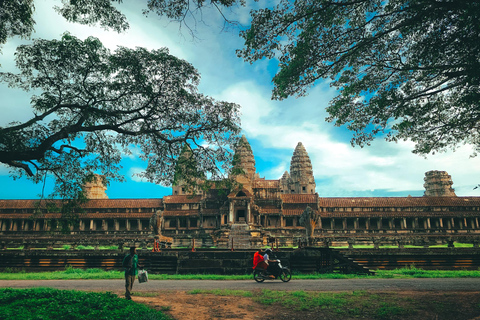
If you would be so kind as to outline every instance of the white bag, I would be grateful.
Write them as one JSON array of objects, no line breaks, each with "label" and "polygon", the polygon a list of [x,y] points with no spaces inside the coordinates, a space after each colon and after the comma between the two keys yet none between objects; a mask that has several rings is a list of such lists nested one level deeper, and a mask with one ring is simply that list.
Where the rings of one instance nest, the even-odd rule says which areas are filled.
[{"label": "white bag", "polygon": [[138,273],[138,279],[139,283],[143,283],[148,281],[148,275],[147,271],[142,269]]}]

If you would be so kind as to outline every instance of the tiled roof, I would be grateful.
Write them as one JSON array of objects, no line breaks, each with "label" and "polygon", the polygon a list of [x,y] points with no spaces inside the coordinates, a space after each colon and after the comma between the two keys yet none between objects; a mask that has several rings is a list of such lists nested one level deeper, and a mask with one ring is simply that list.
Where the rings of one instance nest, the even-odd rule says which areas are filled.
[{"label": "tiled roof", "polygon": [[301,209],[286,209],[288,210],[283,210],[283,215],[286,216],[300,216],[303,212],[305,210]]},{"label": "tiled roof", "polygon": [[282,210],[278,208],[259,208],[259,213],[264,214],[281,214],[281,212]]},{"label": "tiled roof", "polygon": [[348,198],[319,198],[319,207],[399,207],[424,207],[435,206],[439,207],[444,206],[480,206],[480,197],[372,197],[368,198],[354,197]]},{"label": "tiled roof", "polygon": [[173,195],[171,196],[166,196],[163,198],[163,202],[167,204],[168,203],[198,203],[201,201],[202,197],[203,196],[197,195],[193,196],[189,195]]},{"label": "tiled roof", "polygon": [[197,216],[199,215],[199,211],[197,210],[167,210],[163,212],[164,216]]},{"label": "tiled roof", "polygon": [[435,217],[439,218],[443,217],[445,218],[456,217],[454,218],[463,217],[468,217],[472,216],[477,217],[480,213],[477,211],[422,211],[393,211],[389,212],[379,211],[374,212],[368,211],[362,211],[358,212],[320,212],[320,217],[331,218],[370,218],[399,218],[416,217],[420,218]]},{"label": "tiled roof", "polygon": [[[80,214],[79,217],[81,219],[122,219],[126,218],[131,219],[150,219],[153,213],[140,213],[136,212],[134,213],[90,213]],[[0,219],[28,219],[33,218],[32,213],[22,213],[4,214],[0,213]],[[61,213],[46,213],[48,214],[43,214],[35,216],[35,218],[40,219],[57,219],[61,217]]]},{"label": "tiled roof", "polygon": [[[162,207],[162,199],[160,198],[158,199],[92,199],[81,206],[84,208],[151,208],[157,208]],[[35,208],[39,200],[0,200],[0,209],[31,209]],[[62,202],[59,200],[48,200],[60,206]],[[46,203],[44,200],[42,203]]]},{"label": "tiled roof", "polygon": [[253,181],[253,188],[274,189],[279,189],[280,187],[280,185],[279,180],[270,180],[258,179]]},{"label": "tiled roof", "polygon": [[213,215],[220,214],[220,209],[203,209],[202,212],[203,215]]},{"label": "tiled roof", "polygon": [[284,203],[317,203],[318,195],[316,194],[282,194],[281,197]]}]

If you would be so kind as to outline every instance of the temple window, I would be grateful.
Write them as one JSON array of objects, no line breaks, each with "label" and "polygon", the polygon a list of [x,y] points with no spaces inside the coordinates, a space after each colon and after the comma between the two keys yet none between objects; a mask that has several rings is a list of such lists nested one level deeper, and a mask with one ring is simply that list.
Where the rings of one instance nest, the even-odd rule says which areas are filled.
[{"label": "temple window", "polygon": [[292,227],[293,225],[293,218],[286,218],[285,221],[285,226],[288,227]]},{"label": "temple window", "polygon": [[185,218],[179,218],[179,227],[182,228],[187,228],[187,219]]},{"label": "temple window", "polygon": [[191,218],[190,221],[190,227],[195,228],[197,227],[198,222],[197,218]]}]

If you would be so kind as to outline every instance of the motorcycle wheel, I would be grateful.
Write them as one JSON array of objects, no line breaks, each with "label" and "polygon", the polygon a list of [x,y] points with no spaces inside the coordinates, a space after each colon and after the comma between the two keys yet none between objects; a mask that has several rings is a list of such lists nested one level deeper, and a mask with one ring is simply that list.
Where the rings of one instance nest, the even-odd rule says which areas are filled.
[{"label": "motorcycle wheel", "polygon": [[280,279],[284,282],[287,282],[291,280],[291,272],[287,269],[282,269],[282,271],[280,275]]},{"label": "motorcycle wheel", "polygon": [[260,272],[256,271],[254,271],[254,279],[255,281],[260,283],[264,281],[265,279],[261,276]]}]

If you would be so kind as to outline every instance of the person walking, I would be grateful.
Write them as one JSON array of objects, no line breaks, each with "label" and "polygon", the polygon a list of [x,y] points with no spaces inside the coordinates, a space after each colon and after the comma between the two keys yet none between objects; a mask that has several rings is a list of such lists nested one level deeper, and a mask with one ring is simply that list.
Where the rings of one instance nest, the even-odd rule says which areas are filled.
[{"label": "person walking", "polygon": [[125,270],[125,286],[126,290],[125,293],[125,297],[127,300],[131,300],[131,293],[135,279],[136,275],[138,275],[138,268],[141,268],[138,264],[138,257],[136,253],[136,247],[130,247],[130,253],[125,256],[122,264]]}]

